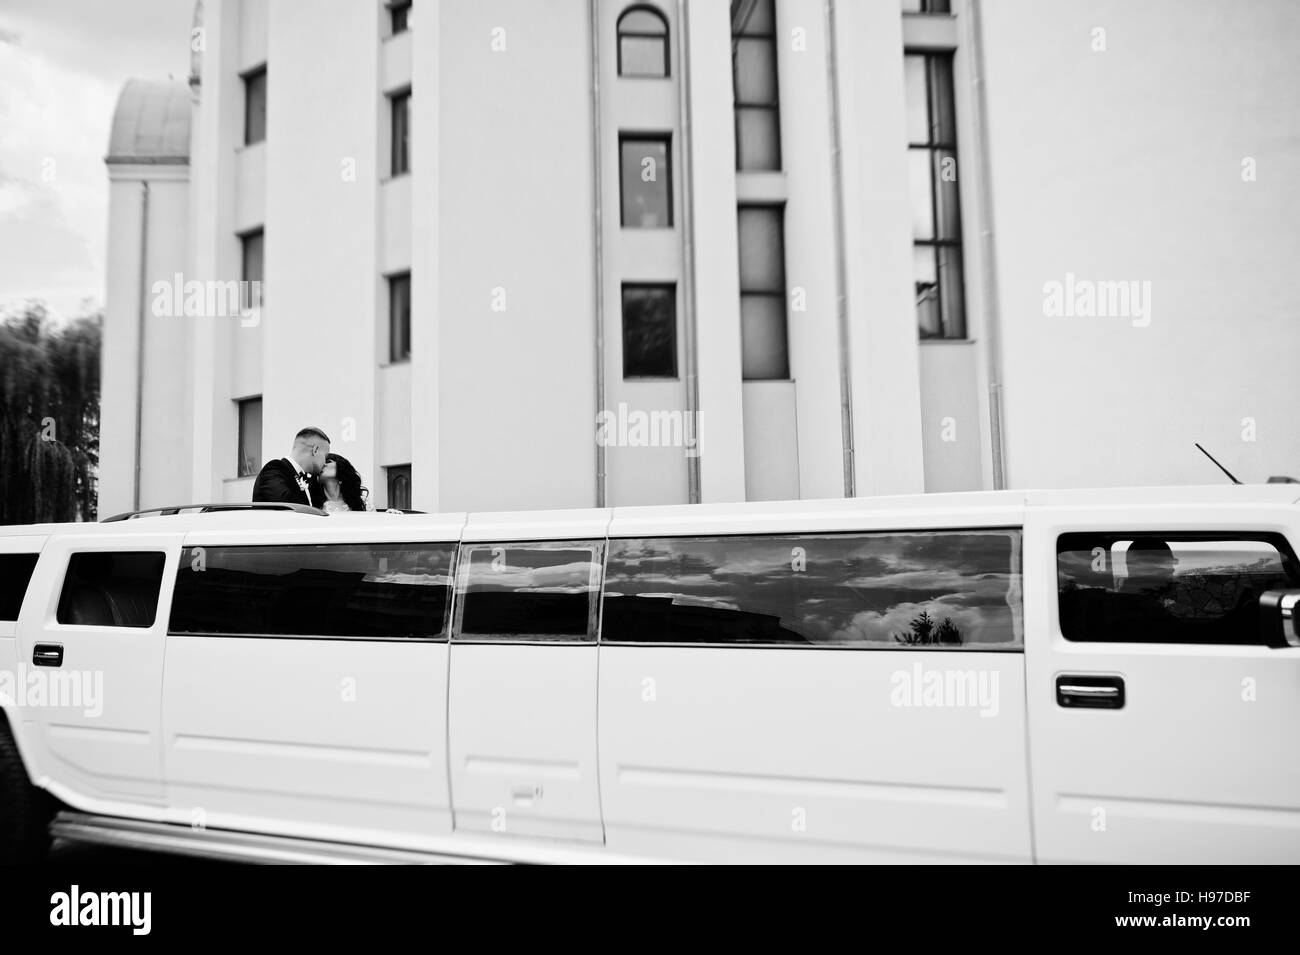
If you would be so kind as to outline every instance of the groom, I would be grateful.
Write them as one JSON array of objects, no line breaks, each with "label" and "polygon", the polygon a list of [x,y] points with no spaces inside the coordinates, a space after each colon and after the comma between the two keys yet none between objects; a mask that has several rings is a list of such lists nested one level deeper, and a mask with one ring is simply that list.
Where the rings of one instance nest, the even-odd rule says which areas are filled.
[{"label": "groom", "polygon": [[290,456],[266,462],[258,475],[253,488],[252,502],[282,502],[304,504],[316,507],[323,506],[324,492],[316,478],[324,468],[331,441],[319,428],[307,427],[297,433]]}]

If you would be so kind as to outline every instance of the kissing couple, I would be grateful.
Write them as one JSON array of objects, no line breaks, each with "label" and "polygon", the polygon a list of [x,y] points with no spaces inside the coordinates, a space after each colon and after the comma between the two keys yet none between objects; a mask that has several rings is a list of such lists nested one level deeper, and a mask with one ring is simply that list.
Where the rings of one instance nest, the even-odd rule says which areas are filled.
[{"label": "kissing couple", "polygon": [[305,504],[331,513],[374,510],[368,501],[369,491],[362,484],[360,476],[354,466],[344,457],[330,452],[330,439],[321,429],[307,426],[296,434],[290,455],[268,462],[263,466],[253,486],[252,501]]}]

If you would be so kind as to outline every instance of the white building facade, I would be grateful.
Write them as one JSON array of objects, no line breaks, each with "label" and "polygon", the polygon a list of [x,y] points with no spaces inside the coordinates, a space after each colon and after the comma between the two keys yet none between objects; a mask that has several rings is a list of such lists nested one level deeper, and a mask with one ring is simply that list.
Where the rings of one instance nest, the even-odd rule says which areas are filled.
[{"label": "white building facade", "polygon": [[[1300,395],[1300,287],[1285,279],[1300,256],[1300,58],[1300,7],[1291,2],[1030,2],[1026,0],[413,0],[203,0],[191,40],[196,71],[189,84],[131,81],[118,106],[108,158],[111,192],[99,512],[197,501],[247,500],[258,465],[286,453],[297,429],[314,424],[358,467],[376,503],[436,511],[809,498],[1003,487],[1204,483],[1218,474],[1192,445],[1199,440],[1245,481],[1300,471],[1300,438],[1288,418]],[[260,282],[260,308],[243,285],[244,311],[221,308],[221,288]]]}]

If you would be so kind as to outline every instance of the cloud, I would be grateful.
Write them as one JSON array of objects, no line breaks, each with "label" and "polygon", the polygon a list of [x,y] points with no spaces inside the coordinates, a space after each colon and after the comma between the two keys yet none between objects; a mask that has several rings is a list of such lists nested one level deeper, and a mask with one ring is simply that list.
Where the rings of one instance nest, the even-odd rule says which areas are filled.
[{"label": "cloud", "polygon": [[0,279],[0,303],[35,296],[49,300],[55,312],[73,310],[84,297],[102,297],[107,225],[108,185],[103,161],[116,93],[107,83],[57,67],[32,51],[11,46],[0,60],[0,259],[12,265]]}]

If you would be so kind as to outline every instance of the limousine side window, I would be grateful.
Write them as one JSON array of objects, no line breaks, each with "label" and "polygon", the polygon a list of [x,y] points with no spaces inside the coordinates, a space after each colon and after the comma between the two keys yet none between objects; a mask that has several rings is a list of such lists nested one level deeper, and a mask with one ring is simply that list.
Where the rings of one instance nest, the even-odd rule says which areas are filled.
[{"label": "limousine side window", "polygon": [[1296,560],[1284,538],[1276,534],[1134,534],[1130,532],[1106,534],[1075,533],[1059,535],[1057,551],[1060,626],[1063,636],[1070,641],[1196,644],[1257,644],[1262,642],[1258,614],[1259,596],[1266,590],[1300,585]]},{"label": "limousine side window", "polygon": [[603,541],[547,542],[462,544],[458,567],[456,624],[453,640],[469,642],[595,642],[597,601],[605,545]]},{"label": "limousine side window", "polygon": [[38,558],[38,554],[20,553],[0,554],[0,621],[12,622],[17,620],[30,580]]},{"label": "limousine side window", "polygon": [[445,639],[454,543],[348,544],[237,546],[193,546],[182,549],[169,628],[173,634],[381,639]]},{"label": "limousine side window", "polygon": [[828,647],[1022,649],[1020,530],[1002,529],[911,533],[695,537],[611,540],[605,582],[601,637],[604,643],[783,645]]},{"label": "limousine side window", "polygon": [[152,626],[155,619],[165,560],[164,552],[80,552],[71,554],[65,576],[55,617],[59,624],[104,627],[146,628]]}]

